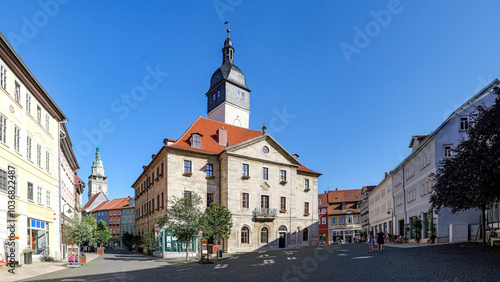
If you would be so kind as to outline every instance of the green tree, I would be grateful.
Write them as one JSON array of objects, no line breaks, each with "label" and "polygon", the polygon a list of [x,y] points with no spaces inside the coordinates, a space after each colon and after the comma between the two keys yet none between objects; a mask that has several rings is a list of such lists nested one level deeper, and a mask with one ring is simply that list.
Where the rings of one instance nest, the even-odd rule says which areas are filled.
[{"label": "green tree", "polygon": [[232,220],[232,214],[226,207],[221,205],[217,203],[211,203],[209,207],[206,210],[202,218],[203,234],[204,236],[212,239],[216,244],[220,245],[220,239],[228,239],[231,233],[231,229],[233,225]]},{"label": "green tree", "polygon": [[495,88],[493,93],[497,96],[494,104],[490,107],[478,106],[472,116],[473,122],[467,131],[468,135],[467,139],[463,139],[454,150],[454,156],[443,161],[436,172],[434,190],[430,198],[431,208],[438,212],[443,207],[449,207],[454,214],[459,211],[477,208],[482,210],[482,235],[484,244],[486,239],[485,229],[486,225],[485,218],[485,211],[491,204],[500,200],[500,154],[500,106],[499,89]]},{"label": "green tree", "polygon": [[143,238],[144,243],[148,249],[152,247],[155,243],[155,235],[153,231],[148,231],[144,233],[142,238]]},{"label": "green tree", "polygon": [[96,241],[99,245],[100,246],[104,243],[105,243],[112,237],[111,233],[103,220],[100,220],[95,230],[96,230]]},{"label": "green tree", "polygon": [[96,242],[96,233],[97,223],[96,218],[93,217],[91,213],[90,214],[86,216],[81,218],[81,220],[91,226],[92,230],[92,240],[90,241],[83,241],[83,244],[86,245],[91,246],[95,244]]},{"label": "green tree", "polygon": [[189,246],[190,242],[198,233],[198,229],[200,228],[201,224],[200,220],[202,216],[202,212],[199,207],[201,203],[201,197],[194,193],[190,193],[186,191],[181,198],[173,197],[173,199],[169,201],[170,206],[166,211],[166,215],[158,219],[157,222],[160,226],[164,228],[174,236],[178,238],[178,240],[186,243],[186,261],[189,261]]},{"label": "green tree", "polygon": [[134,243],[134,235],[131,234],[127,232],[122,235],[122,241],[124,245],[129,247],[133,245]]},{"label": "green tree", "polygon": [[81,245],[87,243],[92,245],[95,241],[95,234],[93,228],[92,221],[85,218],[85,217],[81,218],[77,217],[72,222],[71,226],[65,226],[65,231],[64,233],[67,240],[76,244],[80,247]]}]

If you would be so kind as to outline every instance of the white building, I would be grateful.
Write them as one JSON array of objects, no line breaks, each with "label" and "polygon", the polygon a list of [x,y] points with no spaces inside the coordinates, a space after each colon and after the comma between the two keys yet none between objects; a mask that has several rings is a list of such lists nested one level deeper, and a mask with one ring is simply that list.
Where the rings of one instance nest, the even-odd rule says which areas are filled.
[{"label": "white building", "polygon": [[[438,242],[448,242],[450,234],[450,225],[458,224],[479,225],[480,211],[475,209],[460,212],[456,214],[452,214],[449,208],[443,208],[438,215],[429,211],[431,205],[429,201],[432,190],[432,179],[431,174],[436,172],[442,160],[452,156],[452,151],[466,135],[466,130],[470,122],[469,117],[478,105],[484,105],[488,106],[493,104],[495,97],[492,93],[493,88],[498,85],[500,81],[496,79],[453,112],[440,126],[429,135],[420,135],[412,137],[409,147],[412,148],[412,153],[391,172],[393,190],[395,219],[395,230],[397,235],[403,235],[409,238],[415,238],[412,225],[413,219],[417,217],[423,221],[421,238],[429,238],[434,227]],[[464,234],[465,238],[469,237],[473,234]]]}]

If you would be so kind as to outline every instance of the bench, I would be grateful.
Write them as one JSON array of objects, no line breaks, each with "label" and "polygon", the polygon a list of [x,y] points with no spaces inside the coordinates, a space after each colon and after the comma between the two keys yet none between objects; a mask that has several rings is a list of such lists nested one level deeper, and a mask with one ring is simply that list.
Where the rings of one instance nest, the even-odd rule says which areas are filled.
[{"label": "bench", "polygon": [[491,240],[491,244],[492,248],[494,246],[499,246],[500,248],[500,238],[493,238],[489,239]]}]

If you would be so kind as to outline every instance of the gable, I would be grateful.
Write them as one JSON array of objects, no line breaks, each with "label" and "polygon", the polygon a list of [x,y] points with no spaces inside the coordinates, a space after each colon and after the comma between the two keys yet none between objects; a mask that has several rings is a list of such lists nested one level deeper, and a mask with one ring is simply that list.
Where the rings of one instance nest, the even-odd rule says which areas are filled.
[{"label": "gable", "polygon": [[271,137],[267,135],[262,136],[241,144],[237,146],[231,147],[227,149],[228,152],[240,155],[258,159],[265,161],[284,164],[288,164],[296,166],[302,165],[289,153]]}]

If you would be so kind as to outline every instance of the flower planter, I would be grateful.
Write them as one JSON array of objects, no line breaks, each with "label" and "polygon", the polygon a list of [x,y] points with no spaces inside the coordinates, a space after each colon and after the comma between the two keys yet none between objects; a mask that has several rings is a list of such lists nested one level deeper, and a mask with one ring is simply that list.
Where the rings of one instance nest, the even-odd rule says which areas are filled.
[{"label": "flower planter", "polygon": [[287,181],[280,181],[280,184],[283,185],[287,184]]},{"label": "flower planter", "polygon": [[206,176],[206,179],[214,179],[214,177],[212,176]]},{"label": "flower planter", "polygon": [[286,210],[280,210],[280,213],[286,213]]},{"label": "flower planter", "polygon": [[183,176],[190,177],[192,176],[192,173],[183,173]]},{"label": "flower planter", "polygon": [[304,216],[309,216],[310,214],[309,213],[305,213]]},{"label": "flower planter", "polygon": [[306,192],[310,191],[310,189],[304,189],[304,192]]},{"label": "flower planter", "polygon": [[100,254],[104,254],[104,247],[101,247],[97,248],[97,253]]},{"label": "flower planter", "polygon": [[248,175],[244,175],[246,176],[242,176],[241,179],[246,180],[250,179],[250,176]]},{"label": "flower planter", "polygon": [[27,253],[24,253],[24,264],[32,264],[32,257],[33,253],[31,252]]},{"label": "flower planter", "polygon": [[82,257],[80,257],[80,264],[85,264],[86,262],[86,256]]}]

